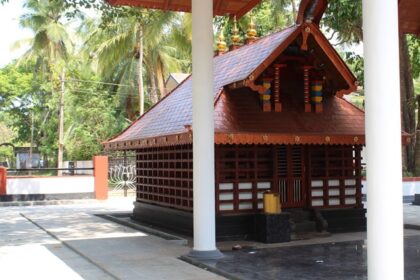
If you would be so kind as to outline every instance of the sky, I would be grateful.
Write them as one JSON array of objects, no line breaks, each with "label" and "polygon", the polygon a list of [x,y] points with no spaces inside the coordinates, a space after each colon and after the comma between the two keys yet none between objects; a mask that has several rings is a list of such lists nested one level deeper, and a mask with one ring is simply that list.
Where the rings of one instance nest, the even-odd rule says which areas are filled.
[{"label": "sky", "polygon": [[22,55],[27,49],[23,48],[18,50],[11,50],[12,45],[17,41],[23,39],[31,37],[31,31],[23,29],[19,26],[19,17],[24,13],[23,4],[23,0],[10,0],[8,4],[0,5],[0,32],[1,36],[0,43],[0,68]]}]

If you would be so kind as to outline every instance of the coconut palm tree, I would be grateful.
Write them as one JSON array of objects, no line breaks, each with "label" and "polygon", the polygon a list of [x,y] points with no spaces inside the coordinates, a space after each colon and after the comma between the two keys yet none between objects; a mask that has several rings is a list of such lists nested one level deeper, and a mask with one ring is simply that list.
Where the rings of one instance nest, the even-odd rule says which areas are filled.
[{"label": "coconut palm tree", "polygon": [[[163,92],[163,77],[166,70],[176,67],[176,60],[172,55],[176,50],[166,44],[166,38],[170,33],[172,23],[176,17],[176,13],[167,13],[155,11],[138,10],[138,16],[117,17],[106,23],[97,23],[90,26],[90,30],[86,36],[86,49],[91,56],[98,72],[107,80],[120,85],[113,89],[119,93],[126,106],[128,119],[134,120],[137,113],[141,116],[144,112],[145,94],[144,96],[145,80],[149,82],[149,98],[154,104],[159,98],[158,90]],[[128,108],[138,102],[138,111]],[[138,92],[137,98],[132,92]]]},{"label": "coconut palm tree", "polygon": [[60,94],[59,125],[58,132],[59,136],[58,145],[58,168],[62,167],[64,144],[64,92],[65,64],[71,51],[72,45],[69,34],[66,27],[63,23],[62,18],[64,7],[62,1],[36,0],[27,0],[24,5],[27,8],[28,12],[20,17],[20,22],[21,26],[32,30],[34,34],[32,38],[16,43],[17,47],[23,43],[29,44],[30,48],[21,58],[19,63],[26,62],[32,60],[36,61],[38,71],[44,74],[48,74],[52,86],[51,87],[54,92],[57,86],[54,82],[56,76],[60,77],[61,83]]}]

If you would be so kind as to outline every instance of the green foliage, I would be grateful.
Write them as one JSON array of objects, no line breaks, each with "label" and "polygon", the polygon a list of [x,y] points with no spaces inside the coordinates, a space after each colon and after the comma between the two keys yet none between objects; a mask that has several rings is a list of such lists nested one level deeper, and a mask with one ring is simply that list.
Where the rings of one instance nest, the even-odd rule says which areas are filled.
[{"label": "green foliage", "polygon": [[359,43],[363,40],[362,17],[362,0],[334,0],[329,2],[329,4],[325,14],[321,22],[322,26],[326,27],[327,32],[335,33],[340,44],[347,43],[345,44]]},{"label": "green foliage", "polygon": [[360,55],[356,54],[353,52],[346,52],[344,56],[344,58],[351,69],[352,71],[355,75],[360,86],[364,86],[364,58]]},{"label": "green foliage", "polygon": [[411,35],[407,35],[407,42],[409,50],[409,54],[411,63],[411,67],[413,78],[416,79],[420,77],[420,37],[418,37]]}]

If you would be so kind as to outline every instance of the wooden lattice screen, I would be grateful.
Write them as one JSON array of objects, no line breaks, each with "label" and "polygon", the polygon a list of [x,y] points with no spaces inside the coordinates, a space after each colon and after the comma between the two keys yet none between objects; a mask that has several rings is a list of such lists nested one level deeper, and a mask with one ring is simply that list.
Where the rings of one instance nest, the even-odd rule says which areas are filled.
[{"label": "wooden lattice screen", "polygon": [[263,193],[273,187],[274,151],[272,146],[242,146],[237,145],[233,146],[216,146],[216,211],[225,213],[234,212],[254,212],[263,208]]},{"label": "wooden lattice screen", "polygon": [[[269,190],[280,193],[282,208],[299,207],[345,208],[362,206],[361,181],[361,146],[315,146],[293,145],[216,145],[216,184],[215,188],[216,212],[221,213],[230,213],[253,212],[261,211],[263,207],[263,193]],[[149,203],[183,210],[192,211],[193,203],[192,145],[181,145],[173,147],[138,149],[136,153],[137,185],[137,201]]]},{"label": "wooden lattice screen", "polygon": [[192,210],[193,205],[192,160],[192,145],[179,145],[181,146],[141,149],[136,151],[137,187],[137,201],[145,202],[185,210]]},{"label": "wooden lattice screen", "polygon": [[361,163],[361,146],[313,146],[308,150],[309,168],[309,179],[311,202],[311,206],[316,207],[330,208],[351,207],[362,207],[361,180],[361,174],[362,170]]}]

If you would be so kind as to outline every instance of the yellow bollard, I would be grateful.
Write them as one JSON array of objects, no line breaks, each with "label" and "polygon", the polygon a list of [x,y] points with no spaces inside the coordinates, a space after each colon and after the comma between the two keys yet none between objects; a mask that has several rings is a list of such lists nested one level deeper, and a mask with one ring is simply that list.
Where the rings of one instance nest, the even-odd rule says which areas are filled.
[{"label": "yellow bollard", "polygon": [[277,214],[281,213],[280,197],[278,193],[269,192],[269,191],[264,193],[263,200],[264,212],[267,214]]}]

